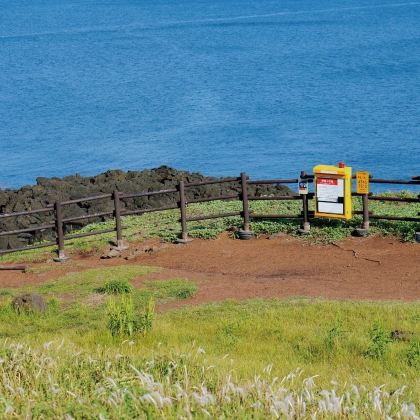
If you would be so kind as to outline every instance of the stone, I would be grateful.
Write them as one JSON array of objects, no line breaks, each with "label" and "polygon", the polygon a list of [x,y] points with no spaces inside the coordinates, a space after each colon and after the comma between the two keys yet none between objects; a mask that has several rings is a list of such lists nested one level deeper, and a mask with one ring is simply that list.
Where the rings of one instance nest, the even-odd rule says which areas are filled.
[{"label": "stone", "polygon": [[108,251],[108,252],[101,256],[101,259],[109,259],[118,257],[122,254],[121,253],[118,249],[114,248]]},{"label": "stone", "polygon": [[364,228],[356,228],[352,233],[353,236],[360,237],[367,237],[369,233],[369,230]]},{"label": "stone", "polygon": [[161,249],[167,247],[163,244],[159,246],[154,245],[150,246],[146,245],[139,248],[135,248],[135,249],[130,251],[129,254],[124,257],[126,260],[130,260],[134,259],[143,254],[152,254],[160,251]]},{"label": "stone", "polygon": [[391,332],[391,339],[395,341],[410,341],[411,339],[414,335],[414,333],[409,331],[395,330]]},{"label": "stone", "polygon": [[46,311],[47,307],[47,303],[45,301],[43,297],[35,293],[29,293],[17,297],[13,300],[12,305],[15,310],[19,313],[24,312],[38,312],[42,313]]}]

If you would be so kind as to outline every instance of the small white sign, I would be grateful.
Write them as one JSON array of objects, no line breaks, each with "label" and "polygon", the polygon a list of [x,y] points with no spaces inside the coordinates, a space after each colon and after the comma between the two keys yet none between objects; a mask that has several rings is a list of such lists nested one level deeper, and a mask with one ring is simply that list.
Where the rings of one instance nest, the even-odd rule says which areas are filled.
[{"label": "small white sign", "polygon": [[301,195],[307,195],[308,193],[308,181],[303,179],[300,179],[298,187],[300,196]]},{"label": "small white sign", "polygon": [[344,214],[344,179],[326,178],[317,178],[316,183],[317,202],[318,208],[318,212],[323,213],[340,214]]}]

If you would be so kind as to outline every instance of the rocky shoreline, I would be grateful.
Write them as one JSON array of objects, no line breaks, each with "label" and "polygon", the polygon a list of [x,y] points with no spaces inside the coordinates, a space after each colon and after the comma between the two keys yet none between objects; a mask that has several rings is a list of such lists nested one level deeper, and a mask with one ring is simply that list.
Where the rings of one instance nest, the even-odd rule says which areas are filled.
[{"label": "rocky shoreline", "polygon": [[[131,171],[111,170],[99,175],[90,177],[83,177],[79,175],[69,176],[62,178],[38,178],[35,186],[26,186],[16,190],[8,189],[0,191],[0,214],[38,209],[51,205],[55,202],[77,199],[103,193],[110,193],[116,189],[122,192],[129,193],[167,189],[176,187],[181,179],[187,182],[195,182],[218,179],[197,173],[182,171],[164,166],[155,169],[139,171]],[[179,200],[176,194],[167,194],[155,196],[136,198],[122,202],[122,210],[129,210],[158,207],[174,204]],[[23,229],[44,224],[52,221],[52,216],[46,213],[12,218],[0,219],[0,232],[16,229]],[[234,183],[226,183],[188,188],[188,199],[209,197],[230,194],[241,191],[239,185]],[[113,203],[111,200],[84,202],[64,207],[64,217],[82,216],[90,213],[113,211]],[[20,247],[30,244],[41,239],[50,239],[54,234],[50,231],[34,233],[28,233],[12,236],[0,236],[0,249]],[[260,185],[262,186],[249,186],[250,194],[260,196],[274,194],[291,195],[292,191],[285,186]],[[106,217],[75,222],[65,225],[66,231],[70,231],[81,227],[89,223],[105,220]]]}]

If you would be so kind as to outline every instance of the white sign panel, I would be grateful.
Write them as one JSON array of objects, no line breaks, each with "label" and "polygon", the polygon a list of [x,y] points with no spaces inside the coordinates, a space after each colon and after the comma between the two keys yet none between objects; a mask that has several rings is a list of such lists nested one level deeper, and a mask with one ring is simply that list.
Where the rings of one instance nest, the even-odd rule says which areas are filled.
[{"label": "white sign panel", "polygon": [[316,183],[317,202],[318,208],[318,212],[323,213],[344,214],[344,179],[321,178],[317,178]]},{"label": "white sign panel", "polygon": [[298,187],[299,187],[299,194],[302,195],[307,195],[308,193],[308,181],[306,180],[300,179]]}]

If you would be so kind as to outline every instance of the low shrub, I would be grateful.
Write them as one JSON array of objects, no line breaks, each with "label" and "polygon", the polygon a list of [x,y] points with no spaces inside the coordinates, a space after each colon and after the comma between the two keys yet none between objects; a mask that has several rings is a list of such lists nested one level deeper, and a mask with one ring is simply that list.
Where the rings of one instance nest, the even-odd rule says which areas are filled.
[{"label": "low shrub", "polygon": [[97,292],[105,294],[113,295],[130,294],[133,290],[133,288],[127,281],[123,280],[113,280],[106,282],[103,286],[97,289]]},{"label": "low shrub", "polygon": [[380,324],[375,324],[370,331],[371,342],[366,352],[365,351],[365,356],[374,359],[379,359],[383,358],[387,350],[388,345],[391,341],[390,335],[386,332]]},{"label": "low shrub", "polygon": [[420,369],[420,340],[417,340],[412,342],[408,350],[407,351],[406,359],[409,366],[414,367]]}]

